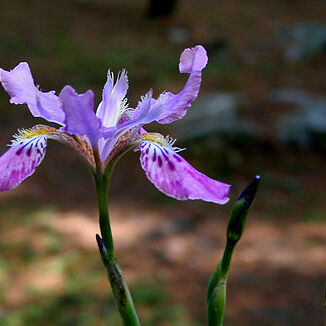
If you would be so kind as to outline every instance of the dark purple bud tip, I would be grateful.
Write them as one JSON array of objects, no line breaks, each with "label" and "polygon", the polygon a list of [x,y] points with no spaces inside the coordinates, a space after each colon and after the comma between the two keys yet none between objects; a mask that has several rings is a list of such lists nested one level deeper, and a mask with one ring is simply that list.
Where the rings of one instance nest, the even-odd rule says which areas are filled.
[{"label": "dark purple bud tip", "polygon": [[258,175],[256,175],[246,188],[241,192],[237,199],[238,200],[245,200],[245,209],[247,209],[252,203],[255,197],[256,192],[261,179],[262,178]]},{"label": "dark purple bud tip", "polygon": [[108,262],[108,253],[102,239],[99,234],[96,234],[96,239],[99,249],[102,260],[104,265],[107,267],[109,263]]},{"label": "dark purple bud tip", "polygon": [[99,234],[96,234],[96,239],[99,249],[101,253],[105,250],[106,250],[106,249],[102,240],[102,239]]},{"label": "dark purple bud tip", "polygon": [[261,177],[257,175],[250,183],[241,193],[237,199],[232,209],[232,211],[228,226],[227,232],[227,236],[228,240],[234,243],[240,240],[241,237],[244,230],[247,217],[250,208],[254,200],[258,185],[260,181]]}]

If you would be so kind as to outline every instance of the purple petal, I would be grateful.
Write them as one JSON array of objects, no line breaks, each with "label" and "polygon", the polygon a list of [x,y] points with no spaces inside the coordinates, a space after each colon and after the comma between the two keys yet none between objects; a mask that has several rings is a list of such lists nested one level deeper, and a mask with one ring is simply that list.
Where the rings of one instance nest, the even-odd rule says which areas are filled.
[{"label": "purple petal", "polygon": [[181,55],[180,59],[179,68],[180,73],[188,73],[190,74],[196,71],[201,71],[206,67],[208,60],[208,59],[206,51],[203,46],[199,45],[196,46],[192,48],[189,48],[185,49]]},{"label": "purple petal", "polygon": [[105,136],[99,140],[98,145],[100,155],[102,162],[105,162],[108,157],[116,145],[123,135],[129,132],[128,137],[132,137],[138,135],[139,133],[139,127],[133,125],[129,125],[122,128],[116,127],[111,129],[109,128],[101,134]]},{"label": "purple petal", "polygon": [[120,105],[122,101],[126,95],[128,88],[128,78],[125,70],[123,70],[119,76],[114,86],[114,79],[113,74],[109,72],[107,80],[103,90],[102,101],[98,107],[96,115],[101,119],[102,123],[105,127],[109,127],[116,126],[118,122],[120,114]]},{"label": "purple petal", "polygon": [[[140,127],[137,133],[138,135],[142,135],[148,133],[145,129],[141,127],[141,129]],[[141,145],[136,146],[133,150],[135,152],[140,151],[141,149]]]},{"label": "purple petal", "polygon": [[212,179],[206,176],[195,169],[184,159],[178,154],[173,151],[170,147],[146,140],[141,146],[141,154],[140,159],[142,167],[145,171],[148,178],[158,189],[169,196],[173,197],[180,200],[193,199],[191,200],[199,199],[220,204],[225,204],[229,200],[228,195],[231,186]]},{"label": "purple petal", "polygon": [[30,68],[26,62],[22,62],[10,71],[6,71],[0,68],[0,81],[4,88],[11,97],[10,102],[14,104],[27,104],[33,116],[37,117],[41,117],[49,121],[63,125],[64,119],[64,114],[61,107],[61,103],[58,97],[54,93],[54,91],[44,93],[38,90],[34,83]]},{"label": "purple petal", "polygon": [[67,132],[71,134],[77,134],[81,136],[87,136],[91,142],[92,146],[96,144],[99,137],[99,135],[101,124],[100,120],[96,116],[93,110],[94,101],[94,93],[90,90],[82,94],[77,94],[74,89],[70,86],[65,86],[60,93],[59,97],[62,102],[63,106],[63,110],[65,114],[65,127],[61,128],[61,131]]},{"label": "purple petal", "polygon": [[[201,80],[201,70],[206,66],[207,60],[206,50],[201,46],[197,46],[191,49],[186,49],[181,56],[180,63],[180,72],[189,72],[191,74],[185,87],[179,94],[175,95],[171,93],[162,93],[157,100],[152,98],[152,91],[150,91],[141,99],[136,108],[131,119],[117,125],[115,138],[107,142],[102,148],[103,157],[108,155],[109,152],[113,147],[118,139],[126,132],[135,127],[141,127],[146,124],[156,121],[163,123],[169,123],[176,119],[180,119],[186,112],[189,107],[192,100],[195,99],[198,93]],[[112,81],[108,84],[112,87]],[[107,135],[103,135],[106,139]]]},{"label": "purple petal", "polygon": [[201,71],[206,66],[208,58],[207,57],[206,50],[201,46],[199,45],[193,48],[184,50],[180,58],[180,63],[179,68],[181,73],[189,73],[190,75],[184,89],[176,95],[170,92],[162,93],[157,100],[152,98],[152,92],[147,93],[138,104],[134,112],[133,120],[139,121],[143,124],[149,123],[153,121],[157,121],[164,124],[169,123],[182,118],[186,113],[190,106],[192,101],[197,97],[201,82]]},{"label": "purple petal", "polygon": [[[142,125],[150,123],[154,121],[158,121],[165,115],[164,111],[168,98],[168,93],[163,93],[159,96],[157,100],[152,98],[152,91],[149,91],[146,95],[142,97],[135,110],[134,111],[132,118],[126,125],[131,125],[135,126],[137,125],[142,126]],[[121,127],[125,127],[123,123]]]},{"label": "purple petal", "polygon": [[[133,129],[132,134],[134,136],[143,134],[148,132],[144,128],[138,127],[138,123],[134,121],[131,124],[129,123],[130,119],[127,115],[122,116],[117,127],[110,129],[103,133],[104,137],[99,140],[98,144],[100,155],[102,162],[104,162],[110,154],[116,144],[123,135],[127,132]],[[135,146],[134,151],[140,150],[140,146]],[[121,121],[121,125],[120,126],[120,121]],[[122,121],[121,120],[126,120]]]},{"label": "purple petal", "polygon": [[[159,116],[160,112],[155,111],[155,106],[151,106],[152,96],[151,98],[152,93],[150,92],[143,97],[142,102],[138,106],[134,113],[132,118],[125,119],[125,121],[120,124],[119,122],[116,127],[108,128],[107,134],[106,132],[102,133],[104,140],[99,142],[99,146],[102,160],[103,162],[107,158],[117,142],[124,134],[134,128],[138,130],[142,125],[153,121],[155,116]],[[112,135],[112,130],[114,131]]]},{"label": "purple petal", "polygon": [[184,116],[191,105],[192,101],[194,101],[198,95],[201,83],[201,72],[205,67],[207,63],[208,59],[206,51],[201,45],[194,46],[196,47],[185,49],[181,55],[180,60],[179,69],[181,73],[189,73],[190,75],[186,84],[183,90],[179,93],[175,95],[171,92],[166,93],[168,97],[167,101],[164,103],[164,107],[161,118],[158,122],[165,124],[180,119]]},{"label": "purple petal", "polygon": [[145,124],[152,122],[160,118],[161,114],[163,101],[155,100],[152,97],[152,91],[149,91],[146,95],[142,97],[137,106],[134,112],[132,117],[132,121],[142,125]]},{"label": "purple petal", "polygon": [[0,157],[0,192],[12,189],[18,186],[21,182],[34,173],[35,169],[41,162],[45,156],[47,141],[45,135],[38,135],[23,140],[14,144],[11,148]]}]

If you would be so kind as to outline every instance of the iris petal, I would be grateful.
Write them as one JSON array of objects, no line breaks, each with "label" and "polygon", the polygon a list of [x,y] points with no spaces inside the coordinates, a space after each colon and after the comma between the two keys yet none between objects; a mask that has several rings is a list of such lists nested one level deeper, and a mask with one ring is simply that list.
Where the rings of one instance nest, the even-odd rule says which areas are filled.
[{"label": "iris petal", "polygon": [[14,104],[27,104],[29,109],[33,116],[37,117],[41,117],[49,121],[63,125],[64,119],[64,114],[61,107],[61,103],[58,97],[54,93],[54,91],[44,93],[38,90],[34,83],[30,68],[26,62],[22,62],[16,66],[12,71],[6,71],[0,68],[0,81],[4,88],[11,97],[10,102]]},{"label": "iris petal", "polygon": [[117,80],[114,86],[114,77],[112,73],[108,72],[108,78],[103,90],[102,101],[98,107],[96,115],[101,119],[102,123],[105,127],[111,127],[116,125],[119,119],[120,113],[120,104],[126,95],[128,88],[128,78],[125,70],[123,70],[117,79]]},{"label": "iris petal", "polygon": [[12,189],[18,186],[21,182],[34,173],[35,169],[42,161],[45,155],[47,143],[47,135],[36,135],[16,142],[0,157],[0,192]]},{"label": "iris petal", "polygon": [[194,199],[200,199],[208,202],[212,202],[220,204],[225,204],[229,200],[228,196],[230,189],[230,185],[211,179],[194,168],[184,159],[169,146],[151,141],[144,141],[140,147],[141,151],[140,159],[141,165],[150,181],[161,191],[167,195],[180,200]]},{"label": "iris petal", "polygon": [[192,102],[197,98],[201,83],[202,68],[204,69],[208,60],[206,51],[202,46],[198,45],[198,46],[184,50],[180,58],[179,69],[181,73],[189,73],[190,75],[184,88],[177,95],[170,92],[163,92],[156,100],[152,98],[152,91],[146,94],[139,103],[135,110],[133,119],[139,121],[144,124],[154,121],[164,124],[170,123],[174,121],[182,118],[190,107]]},{"label": "iris petal", "polygon": [[174,121],[182,118],[190,107],[192,102],[197,98],[201,83],[201,79],[202,71],[205,67],[207,63],[208,59],[206,51],[202,46],[199,45],[192,48],[185,49],[181,55],[179,67],[180,73],[189,73],[190,75],[185,86],[182,91],[175,95],[171,92],[166,93],[168,98],[164,105],[164,111],[159,121],[158,122],[165,124],[170,123]]},{"label": "iris petal", "polygon": [[87,136],[93,146],[96,146],[99,136],[100,132],[101,122],[96,116],[93,110],[94,93],[90,90],[82,94],[77,94],[74,89],[70,86],[65,86],[60,93],[59,97],[62,102],[63,106],[63,110],[65,114],[65,126],[61,131],[67,132],[71,134],[76,134],[82,136]]}]

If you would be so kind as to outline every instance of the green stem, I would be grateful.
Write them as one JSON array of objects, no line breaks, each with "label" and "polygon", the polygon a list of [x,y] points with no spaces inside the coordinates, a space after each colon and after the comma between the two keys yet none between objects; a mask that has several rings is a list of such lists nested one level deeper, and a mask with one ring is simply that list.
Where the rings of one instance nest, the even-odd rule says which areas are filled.
[{"label": "green stem", "polygon": [[226,300],[226,289],[227,277],[230,267],[233,251],[238,241],[240,240],[244,230],[247,217],[255,196],[257,188],[261,178],[257,175],[239,196],[233,206],[226,233],[226,243],[222,259],[218,264],[208,284],[206,301],[207,303],[207,318],[209,326],[222,326],[224,317]]},{"label": "green stem", "polygon": [[102,238],[105,246],[109,254],[114,258],[114,246],[109,216],[108,211],[108,199],[109,185],[109,181],[110,175],[98,175],[98,174],[94,176],[96,186],[98,206],[99,212],[99,221],[101,233]]},{"label": "green stem", "polygon": [[108,202],[109,182],[113,169],[113,167],[103,174],[100,169],[100,165],[98,165],[97,171],[94,175],[94,179],[96,186],[99,214],[99,221],[102,238],[100,241],[99,246],[103,262],[107,270],[109,280],[114,296],[116,304],[123,322],[123,326],[140,326],[140,323],[125,279],[115,256],[113,239],[111,229],[108,208]]},{"label": "green stem", "polygon": [[227,240],[226,245],[222,259],[221,264],[221,271],[222,277],[226,278],[227,275],[230,267],[233,251],[235,247],[236,243],[236,242],[231,240]]},{"label": "green stem", "polygon": [[209,283],[208,287],[208,291],[210,294],[210,296],[207,296],[207,314],[208,326],[223,326],[224,315],[225,311],[226,297],[226,277],[222,279],[219,275],[219,267],[218,267],[212,277]]},{"label": "green stem", "polygon": [[207,291],[207,303],[208,325],[211,326],[222,326],[223,324],[225,310],[226,298],[226,293],[227,275],[230,267],[233,251],[237,241],[227,240],[225,248],[222,259],[217,266],[210,280]]}]

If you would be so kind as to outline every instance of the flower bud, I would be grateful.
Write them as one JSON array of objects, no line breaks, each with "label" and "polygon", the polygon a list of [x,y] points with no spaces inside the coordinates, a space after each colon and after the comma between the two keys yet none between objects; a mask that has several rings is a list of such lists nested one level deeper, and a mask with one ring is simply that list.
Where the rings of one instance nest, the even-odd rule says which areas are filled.
[{"label": "flower bud", "polygon": [[238,197],[234,205],[233,206],[227,230],[227,239],[230,241],[237,242],[241,238],[245,225],[248,214],[253,202],[261,177],[258,175],[256,175],[249,185],[244,189]]}]

